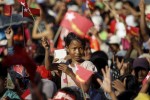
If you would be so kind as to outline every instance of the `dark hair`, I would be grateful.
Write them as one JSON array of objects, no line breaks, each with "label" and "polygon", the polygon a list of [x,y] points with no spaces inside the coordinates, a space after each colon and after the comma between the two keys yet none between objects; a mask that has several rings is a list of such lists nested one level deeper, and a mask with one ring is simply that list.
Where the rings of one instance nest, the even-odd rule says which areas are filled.
[{"label": "dark hair", "polygon": [[4,68],[0,62],[0,78],[4,80],[7,76],[7,70],[6,65]]},{"label": "dark hair", "polygon": [[76,40],[82,43],[82,46],[85,47],[85,43],[84,39],[80,38],[79,36],[72,32],[70,32],[67,36],[66,38],[65,36],[65,46],[69,46],[71,42],[71,41]]},{"label": "dark hair", "polygon": [[117,96],[117,100],[133,100],[133,98],[135,98],[137,94],[138,93],[136,93],[132,91],[126,91],[122,93]]},{"label": "dark hair", "polygon": [[[80,92],[75,89],[73,89],[70,87],[65,87],[63,88],[58,90],[58,92],[61,91],[67,93],[65,94],[69,94],[75,97],[75,100],[80,100],[78,99],[83,100],[81,98],[83,97],[80,96]],[[56,94],[57,94],[57,93],[56,92]]]},{"label": "dark hair", "polygon": [[122,76],[119,78],[123,83],[123,81],[126,77],[126,90],[128,90],[136,92],[138,88],[138,84],[136,83],[138,83],[135,76],[128,74]]}]

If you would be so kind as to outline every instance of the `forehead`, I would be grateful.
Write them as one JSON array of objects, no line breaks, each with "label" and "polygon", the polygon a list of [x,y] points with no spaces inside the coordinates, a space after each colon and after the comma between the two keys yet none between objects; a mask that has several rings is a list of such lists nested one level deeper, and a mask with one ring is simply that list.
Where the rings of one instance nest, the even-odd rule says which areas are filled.
[{"label": "forehead", "polygon": [[81,46],[82,46],[82,45],[81,41],[76,40],[72,40],[69,46],[70,47],[79,46],[77,47]]}]

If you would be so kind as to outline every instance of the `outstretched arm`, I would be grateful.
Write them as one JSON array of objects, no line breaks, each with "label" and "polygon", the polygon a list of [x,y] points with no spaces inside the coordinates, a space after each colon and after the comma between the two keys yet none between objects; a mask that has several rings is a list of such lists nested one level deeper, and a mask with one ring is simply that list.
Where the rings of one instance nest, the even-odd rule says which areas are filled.
[{"label": "outstretched arm", "polygon": [[48,37],[49,39],[53,39],[53,32],[51,28],[51,24],[46,24],[45,27],[46,28],[45,31],[41,32],[41,31],[38,26],[39,26],[41,19],[42,18],[37,18],[34,24],[33,30],[32,33],[32,38],[35,39],[41,39],[43,37]]},{"label": "outstretched arm", "polygon": [[9,27],[5,30],[5,34],[8,42],[7,47],[7,54],[9,55],[13,55],[14,53],[13,40],[13,35],[14,33],[11,27]]},{"label": "outstretched arm", "polygon": [[141,14],[140,21],[140,25],[141,35],[144,43],[145,42],[149,40],[148,29],[147,24],[146,26],[145,13],[145,7],[144,0],[140,0],[139,6]]}]

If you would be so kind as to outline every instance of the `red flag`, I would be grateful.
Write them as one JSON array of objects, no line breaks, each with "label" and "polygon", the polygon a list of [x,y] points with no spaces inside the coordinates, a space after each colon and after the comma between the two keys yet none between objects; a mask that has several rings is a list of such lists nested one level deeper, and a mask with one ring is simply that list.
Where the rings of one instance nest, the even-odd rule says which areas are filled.
[{"label": "red flag", "polygon": [[10,5],[4,5],[4,15],[7,16],[11,16],[12,14],[12,6]]},{"label": "red flag", "polygon": [[58,37],[57,49],[63,49],[65,46],[64,37],[65,37],[69,34],[69,30],[65,28],[62,28],[59,38]]},{"label": "red flag", "polygon": [[94,73],[92,71],[88,70],[83,67],[79,65],[75,66],[77,67],[76,75],[76,79],[80,82],[82,83],[86,83],[92,75]]},{"label": "red flag", "polygon": [[26,0],[18,0],[18,1],[22,6],[27,7],[27,5]]},{"label": "red flag", "polygon": [[147,75],[143,81],[142,82],[143,85],[145,85],[145,84],[148,80],[150,77],[150,70]]},{"label": "red flag", "polygon": [[80,15],[80,14],[77,13],[72,11],[68,11],[65,15],[62,22],[61,21],[61,26],[66,28],[70,31],[74,32],[78,35],[82,37],[86,36],[85,35],[88,31],[93,25],[92,21],[91,21],[85,17]]},{"label": "red flag", "polygon": [[100,50],[100,46],[98,41],[96,37],[94,36],[92,36],[90,40],[90,45],[91,49],[93,49],[97,51]]},{"label": "red flag", "polygon": [[140,28],[136,27],[129,26],[127,30],[128,33],[135,36],[139,36],[139,29]]},{"label": "red flag", "polygon": [[29,17],[33,15],[34,16],[40,16],[40,9],[30,8],[26,8],[26,6],[23,10],[23,17]]},{"label": "red flag", "polygon": [[150,20],[150,13],[146,15],[147,19]]},{"label": "red flag", "polygon": [[27,89],[21,96],[22,99],[25,100],[30,100],[31,98],[31,94],[29,89]]},{"label": "red flag", "polygon": [[128,50],[130,48],[130,44],[128,40],[124,38],[122,38],[121,41],[123,48],[123,50]]}]

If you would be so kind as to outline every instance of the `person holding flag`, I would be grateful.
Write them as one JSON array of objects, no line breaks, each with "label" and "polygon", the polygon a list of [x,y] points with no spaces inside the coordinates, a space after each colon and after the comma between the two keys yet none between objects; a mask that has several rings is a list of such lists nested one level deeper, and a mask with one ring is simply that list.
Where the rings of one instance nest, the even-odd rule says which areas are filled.
[{"label": "person holding flag", "polygon": [[[71,33],[68,34],[65,40],[67,52],[71,59],[69,60],[64,64],[60,64],[59,62],[57,67],[50,63],[50,62],[46,64],[49,64],[49,68],[48,66],[47,69],[54,70],[60,70],[62,71],[61,78],[61,87],[70,87],[75,86],[81,88],[83,92],[87,92],[90,86],[91,77],[94,72],[97,72],[97,70],[95,66],[92,62],[83,60],[82,58],[84,54],[84,47],[85,45],[83,40],[78,36],[71,32]],[[47,42],[45,40],[45,47]]]}]

